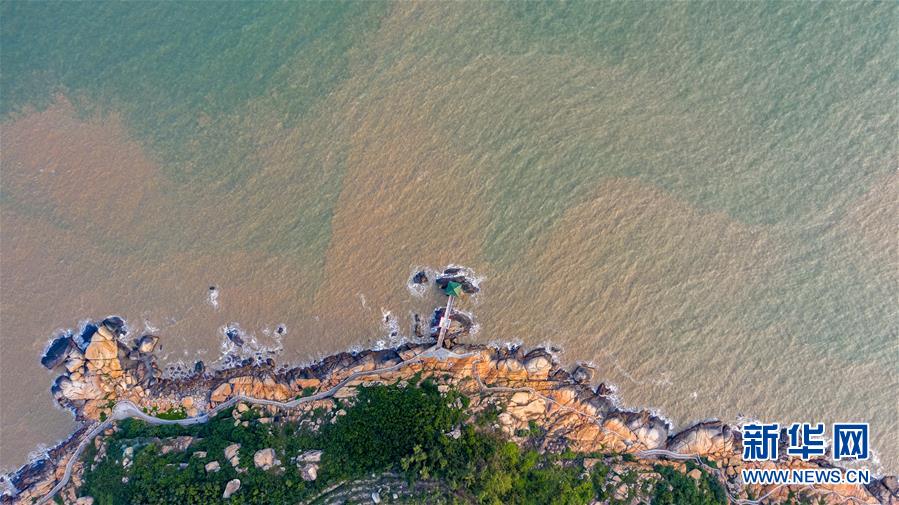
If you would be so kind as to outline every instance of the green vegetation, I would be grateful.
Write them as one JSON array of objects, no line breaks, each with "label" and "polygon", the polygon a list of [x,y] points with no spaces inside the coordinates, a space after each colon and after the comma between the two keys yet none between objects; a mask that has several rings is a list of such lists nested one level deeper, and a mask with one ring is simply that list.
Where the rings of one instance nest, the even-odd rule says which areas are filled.
[{"label": "green vegetation", "polygon": [[652,505],[707,505],[727,503],[726,493],[719,482],[704,472],[701,479],[697,483],[694,479],[667,466],[656,465],[654,468],[663,478],[656,483],[652,499]]},{"label": "green vegetation", "polygon": [[156,417],[166,420],[175,420],[184,419],[188,417],[185,409],[181,408],[172,408],[162,412],[157,413]]},{"label": "green vegetation", "polygon": [[296,400],[301,399],[301,398],[310,396],[316,393],[317,389],[314,387],[309,386],[311,387],[306,387],[302,389],[301,393],[295,397]]},{"label": "green vegetation", "polygon": [[[435,384],[428,380],[418,383],[360,388],[354,400],[344,400],[339,406],[344,412],[316,410],[305,419],[322,421],[316,431],[307,423],[261,424],[255,414],[247,427],[235,421],[232,411],[223,412],[208,423],[184,427],[169,425],[154,426],[133,419],[119,423],[119,430],[108,439],[106,457],[92,466],[95,450],[88,451],[84,484],[78,494],[93,496],[98,505],[125,503],[140,504],[184,503],[191,504],[219,503],[226,482],[237,477],[243,485],[227,502],[234,504],[280,504],[312,500],[331,485],[384,475],[401,475],[410,484],[427,483],[410,502],[504,504],[586,504],[595,499],[612,501],[616,484],[607,482],[614,456],[596,460],[590,471],[584,470],[584,455],[569,450],[562,454],[545,454],[513,444],[491,427],[498,410],[490,407],[472,419],[457,391],[441,393]],[[663,478],[652,487],[643,481],[644,496],[653,493],[653,504],[681,503],[700,504],[725,503],[723,491],[707,474],[698,484],[692,479],[661,465],[655,469]],[[324,450],[316,481],[303,481],[300,470],[290,459],[312,448]],[[251,459],[258,449],[273,447],[282,467],[265,472],[255,467]],[[164,451],[165,439],[182,435],[195,437],[188,451]],[[240,442],[240,466],[247,470],[239,473],[223,457],[225,446]],[[640,475],[634,470],[617,475],[634,492]],[[133,447],[133,459],[128,469],[122,465],[127,447]],[[222,470],[207,474],[204,465],[218,460]],[[543,435],[536,425],[527,430],[537,436]],[[205,458],[194,455],[205,450]],[[240,419],[257,409],[249,409]]]}]

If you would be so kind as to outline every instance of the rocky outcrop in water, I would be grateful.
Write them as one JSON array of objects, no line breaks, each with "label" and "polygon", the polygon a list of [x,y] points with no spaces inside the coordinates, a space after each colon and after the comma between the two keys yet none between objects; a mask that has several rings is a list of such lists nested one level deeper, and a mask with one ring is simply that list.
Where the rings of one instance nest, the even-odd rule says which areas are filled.
[{"label": "rocky outcrop in water", "polygon": [[[71,344],[64,356],[54,357],[61,374],[53,389],[59,404],[73,408],[77,418],[92,426],[110,414],[112,405],[126,399],[147,412],[181,411],[194,418],[240,396],[283,402],[315,392],[329,391],[343,381],[349,381],[330,396],[291,408],[265,407],[266,414],[252,422],[265,423],[291,422],[318,408],[339,416],[336,399],[351,401],[358,387],[379,383],[396,383],[417,376],[433,378],[442,390],[453,388],[468,396],[472,412],[496,409],[496,427],[515,441],[532,443],[535,428],[540,430],[536,442],[543,451],[571,450],[582,453],[619,453],[632,455],[632,464],[651,469],[657,461],[686,471],[682,462],[640,455],[643,451],[661,450],[699,457],[714,464],[721,483],[735,496],[761,496],[772,491],[771,501],[784,501],[792,489],[741,485],[739,471],[749,465],[794,468],[819,467],[827,463],[784,458],[776,463],[744,463],[741,458],[742,444],[739,430],[719,421],[706,421],[677,432],[664,420],[648,411],[633,411],[619,408],[604,385],[591,384],[597,370],[583,363],[570,370],[559,366],[553,354],[546,349],[496,348],[478,345],[455,345],[450,354],[427,352],[431,344],[406,344],[396,348],[331,355],[312,365],[284,370],[276,369],[273,362],[249,363],[229,369],[200,373],[185,379],[161,379],[152,354],[143,351],[159,340],[141,338],[130,348],[120,341],[122,325],[100,323],[82,346]],[[34,462],[12,476],[11,482],[19,495],[4,497],[4,502],[23,502],[45,495],[61,477],[65,467],[86,427],[49,453],[49,458]],[[817,486],[815,498],[827,503],[895,503],[897,495],[896,478],[887,476],[865,487],[845,485]],[[227,463],[241,471],[248,463],[272,472],[282,464],[271,449],[256,451],[252,463],[239,461],[240,444],[231,444],[205,470],[214,473]],[[321,451],[311,451],[292,460],[306,480],[316,480]],[[189,436],[167,442],[168,450],[185,450],[192,444]],[[249,407],[244,402],[235,404],[235,423]],[[80,463],[63,495],[72,496]],[[239,490],[239,480],[231,487],[230,495]]]},{"label": "rocky outcrop in water", "polygon": [[444,270],[444,272],[435,279],[435,283],[440,289],[444,289],[451,282],[459,283],[466,294],[473,294],[478,292],[479,290],[478,286],[472,281],[469,273],[464,269],[456,267],[451,267]]}]

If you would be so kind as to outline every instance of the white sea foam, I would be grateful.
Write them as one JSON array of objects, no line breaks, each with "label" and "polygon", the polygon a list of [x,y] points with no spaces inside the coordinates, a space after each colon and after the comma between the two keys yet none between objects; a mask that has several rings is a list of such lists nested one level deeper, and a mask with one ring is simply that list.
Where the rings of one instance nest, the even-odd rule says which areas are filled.
[{"label": "white sea foam", "polygon": [[[439,274],[436,270],[431,267],[425,266],[415,266],[412,270],[408,278],[406,286],[411,295],[416,298],[423,298],[431,287],[433,281]],[[412,281],[418,272],[425,272],[428,278],[428,282],[417,284]]]},{"label": "white sea foam", "polygon": [[144,332],[147,333],[155,334],[160,332],[160,328],[153,325],[151,324],[150,320],[145,318],[143,322],[144,322]]},{"label": "white sea foam", "polygon": [[219,289],[216,287],[211,287],[213,288],[208,290],[207,300],[207,304],[213,307],[214,310],[220,310],[219,295]]}]

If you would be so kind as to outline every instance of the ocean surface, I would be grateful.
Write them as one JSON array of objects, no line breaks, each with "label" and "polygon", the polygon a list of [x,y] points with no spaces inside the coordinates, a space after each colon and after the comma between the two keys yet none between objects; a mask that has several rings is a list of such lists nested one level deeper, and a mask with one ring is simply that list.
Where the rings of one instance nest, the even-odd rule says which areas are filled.
[{"label": "ocean surface", "polygon": [[166,364],[216,363],[227,346],[222,327],[239,325],[254,351],[277,351],[280,362],[301,362],[347,348],[389,344],[391,330],[408,336],[412,311],[427,314],[441,299],[409,289],[408,278],[420,268],[467,265],[480,276],[482,292],[462,304],[480,326],[472,341],[558,345],[566,362],[592,361],[626,406],[656,408],[679,426],[708,417],[794,422],[869,421],[879,463],[899,472],[899,314],[897,101],[899,97],[899,5],[895,2],[519,2],[76,3],[2,1],[0,7],[0,465],[6,471],[24,464],[29,453],[70,433],[72,416],[52,406],[51,375],[37,362],[50,337],[112,313],[126,318],[132,334],[159,333]]}]

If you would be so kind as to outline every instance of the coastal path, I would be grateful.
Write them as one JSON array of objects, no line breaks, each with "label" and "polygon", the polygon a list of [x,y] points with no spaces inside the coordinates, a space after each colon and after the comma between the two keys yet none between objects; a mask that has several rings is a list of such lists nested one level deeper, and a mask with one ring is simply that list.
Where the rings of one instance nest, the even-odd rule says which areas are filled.
[{"label": "coastal path", "polygon": [[[394,365],[368,371],[355,372],[327,390],[311,395],[284,402],[273,400],[237,395],[198,416],[175,420],[158,418],[143,411],[130,401],[123,400],[116,403],[109,418],[98,424],[84,435],[76,449],[67,461],[64,474],[53,488],[43,497],[37,501],[37,505],[47,504],[71,479],[72,469],[89,443],[97,436],[110,427],[114,421],[133,418],[157,425],[173,424],[185,426],[206,423],[221,412],[230,408],[239,402],[290,409],[306,403],[329,398],[333,396],[348,384],[362,377],[395,371],[428,358],[444,361],[451,359],[462,359],[478,355],[478,351],[459,354],[442,347],[442,340],[446,330],[442,328],[436,344],[419,354]],[[622,439],[627,447],[631,447],[633,442],[624,438],[621,434],[607,430],[601,425],[602,419],[561,403],[529,387],[488,386],[483,383],[475,366],[480,361],[475,359],[472,363],[472,374],[476,380],[481,391],[489,393],[506,393],[527,392],[559,407],[586,417],[596,423],[604,433],[613,434]],[[634,453],[636,457],[645,459],[661,457],[679,461],[692,460],[724,481],[727,481],[720,469],[710,467],[698,455],[678,453],[661,449],[648,449]],[[769,496],[778,490],[780,485],[756,500],[735,498],[727,489],[728,499],[738,505],[758,505]],[[446,315],[452,308],[453,297],[449,298]],[[826,492],[823,494],[835,494],[835,492]]]}]

